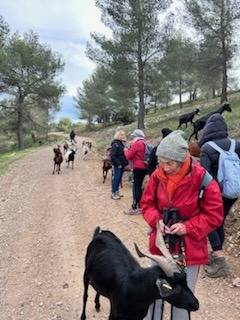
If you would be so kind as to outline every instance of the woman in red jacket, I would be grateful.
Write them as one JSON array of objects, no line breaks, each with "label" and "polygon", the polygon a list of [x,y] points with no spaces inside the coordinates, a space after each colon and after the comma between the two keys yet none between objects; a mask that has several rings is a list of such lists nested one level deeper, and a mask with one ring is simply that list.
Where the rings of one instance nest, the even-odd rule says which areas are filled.
[{"label": "woman in red jacket", "polygon": [[144,162],[146,145],[145,140],[145,135],[143,131],[139,129],[137,129],[130,135],[134,138],[129,149],[125,148],[124,152],[126,159],[132,162],[133,170],[133,202],[132,207],[125,214],[140,214],[140,202],[142,195],[142,186],[144,178],[147,173],[147,164]]},{"label": "woman in red jacket", "polygon": [[[182,136],[183,131],[174,131],[161,141],[156,152],[159,162],[159,166],[151,176],[143,194],[141,202],[141,207],[144,218],[151,228],[149,239],[149,249],[152,254],[162,254],[155,245],[156,233],[156,224],[160,220],[161,230],[167,239],[172,239],[178,235],[183,241],[183,248],[180,241],[175,247],[169,244],[170,251],[177,256],[184,249],[188,285],[194,291],[198,275],[199,266],[208,263],[207,235],[221,224],[223,220],[223,208],[221,194],[217,183],[212,179],[205,188],[201,201],[199,198],[199,190],[206,172],[205,169],[191,159],[188,149],[188,145]],[[150,307],[148,314],[145,320],[154,319],[160,320],[162,301],[158,300],[155,305]],[[184,310],[173,307],[172,310],[172,320],[188,320],[188,313]],[[169,217],[170,224],[166,222]],[[170,216],[173,212],[175,216]]]}]

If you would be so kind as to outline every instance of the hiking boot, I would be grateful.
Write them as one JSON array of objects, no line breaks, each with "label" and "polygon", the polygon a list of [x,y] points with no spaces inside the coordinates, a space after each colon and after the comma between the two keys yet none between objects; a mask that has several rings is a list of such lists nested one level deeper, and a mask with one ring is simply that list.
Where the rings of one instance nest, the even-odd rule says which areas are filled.
[{"label": "hiking boot", "polygon": [[115,193],[114,192],[111,196],[112,199],[115,200],[119,200],[120,198],[120,196]]},{"label": "hiking boot", "polygon": [[125,196],[119,192],[121,191],[117,191],[116,193],[120,198],[123,197]]},{"label": "hiking boot", "polygon": [[137,215],[141,214],[141,209],[140,208],[136,208],[136,209],[131,208],[128,210],[123,212],[127,215]]},{"label": "hiking boot", "polygon": [[211,278],[225,277],[226,276],[230,273],[228,264],[227,263],[225,259],[225,257],[219,257],[215,256],[213,260],[211,265],[210,265],[205,268],[206,275]]},{"label": "hiking boot", "polygon": [[208,256],[208,262],[207,266],[212,265],[216,256],[215,254],[214,256],[214,252],[210,252]]}]

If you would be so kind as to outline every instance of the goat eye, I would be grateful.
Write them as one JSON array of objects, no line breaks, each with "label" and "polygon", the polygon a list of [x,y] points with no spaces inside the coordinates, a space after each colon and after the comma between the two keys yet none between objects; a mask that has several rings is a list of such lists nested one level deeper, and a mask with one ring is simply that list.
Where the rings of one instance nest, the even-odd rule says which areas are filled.
[{"label": "goat eye", "polygon": [[171,285],[164,279],[158,279],[156,282],[156,284],[158,288],[160,295],[160,296],[165,297],[169,296],[172,292],[173,289]]}]

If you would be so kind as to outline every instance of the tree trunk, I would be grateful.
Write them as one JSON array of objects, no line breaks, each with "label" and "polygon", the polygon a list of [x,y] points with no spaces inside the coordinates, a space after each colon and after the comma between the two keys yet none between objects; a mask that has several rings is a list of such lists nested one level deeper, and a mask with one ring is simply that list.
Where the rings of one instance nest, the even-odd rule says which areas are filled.
[{"label": "tree trunk", "polygon": [[180,78],[179,83],[179,107],[182,108],[182,81]]},{"label": "tree trunk", "polygon": [[31,135],[33,142],[34,143],[36,143],[36,137],[34,132],[32,132]]},{"label": "tree trunk", "polygon": [[193,101],[196,101],[197,99],[197,89],[195,88],[193,92]]},{"label": "tree trunk", "polygon": [[166,109],[168,107],[169,103],[169,85],[167,81],[166,94]]},{"label": "tree trunk", "polygon": [[212,98],[216,98],[216,89],[214,88],[212,88]]},{"label": "tree trunk", "polygon": [[222,73],[222,86],[221,99],[221,103],[228,100],[227,97],[227,85],[228,81],[227,76],[227,63],[225,58],[224,57],[223,62],[222,69],[223,67]]},{"label": "tree trunk", "polygon": [[48,137],[49,125],[48,126],[49,120],[49,110],[50,109],[46,108],[46,121],[45,125],[46,127],[44,131],[45,131],[45,137],[46,141],[48,141]]},{"label": "tree trunk", "polygon": [[[141,19],[139,19],[138,28],[138,49],[137,56],[138,76],[138,90],[139,102],[138,119],[138,123],[137,125],[139,129],[144,129],[145,108],[144,99],[144,65],[142,57],[142,31],[143,33],[142,27],[142,23]],[[140,2],[137,2],[137,6],[138,6],[137,10],[140,16],[141,14],[141,9]]]},{"label": "tree trunk", "polygon": [[193,99],[193,95],[191,90],[189,93],[189,103],[191,103]]},{"label": "tree trunk", "polygon": [[18,104],[17,113],[17,133],[18,145],[18,149],[21,150],[24,148],[24,142],[23,125],[23,118],[22,103],[20,103]]},{"label": "tree trunk", "polygon": [[221,103],[225,101],[227,101],[227,87],[228,83],[227,72],[227,60],[228,60],[227,56],[226,39],[224,23],[225,17],[225,11],[224,2],[222,3],[221,12],[221,34],[222,52],[222,86],[221,99]]},{"label": "tree trunk", "polygon": [[138,128],[140,129],[144,129],[144,121],[145,113],[144,96],[144,78],[143,73],[144,75],[143,69],[144,69],[143,65],[141,52],[139,52],[138,63],[138,91],[139,101],[138,120]]},{"label": "tree trunk", "polygon": [[155,96],[154,109],[154,113],[156,113],[157,109],[157,95]]}]

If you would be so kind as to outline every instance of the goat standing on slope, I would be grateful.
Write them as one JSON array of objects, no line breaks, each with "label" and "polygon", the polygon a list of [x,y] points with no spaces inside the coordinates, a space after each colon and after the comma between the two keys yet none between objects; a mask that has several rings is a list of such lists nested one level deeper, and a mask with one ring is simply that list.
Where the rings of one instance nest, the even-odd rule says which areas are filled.
[{"label": "goat standing on slope", "polygon": [[196,311],[199,307],[198,301],[187,285],[186,278],[186,273],[179,268],[166,247],[164,243],[163,237],[158,226],[158,236],[157,241],[160,250],[166,254],[164,258],[156,255],[143,255],[136,246],[137,253],[142,257],[145,256],[155,261],[157,265],[147,268],[142,268],[123,244],[111,231],[101,231],[99,227],[95,230],[93,238],[88,247],[85,261],[86,265],[84,276],[84,285],[83,308],[80,320],[86,320],[86,304],[88,296],[88,287],[90,283],[96,291],[95,304],[96,311],[100,311],[100,295],[104,296],[110,300],[110,311],[109,320],[142,320],[147,313],[149,307],[156,299],[163,298],[171,304],[179,308],[183,308],[189,311]]},{"label": "goat standing on slope", "polygon": [[53,149],[54,153],[54,157],[53,159],[54,163],[53,174],[55,174],[55,168],[58,174],[59,174],[61,170],[61,163],[63,162],[63,158],[61,150],[59,144],[58,147]]},{"label": "goat standing on slope", "polygon": [[195,135],[195,139],[198,140],[198,132],[203,129],[207,121],[210,116],[216,113],[222,114],[224,111],[231,112],[232,110],[228,102],[224,102],[221,106],[220,108],[215,111],[211,112],[195,121],[194,123],[193,121],[193,131],[189,138],[189,142],[194,135]]},{"label": "goat standing on slope", "polygon": [[195,115],[199,113],[200,110],[197,107],[196,110],[192,112],[184,114],[180,116],[179,117],[179,124],[177,128],[178,129],[185,123],[186,128],[187,128],[187,124],[188,122],[193,123],[193,119]]}]

